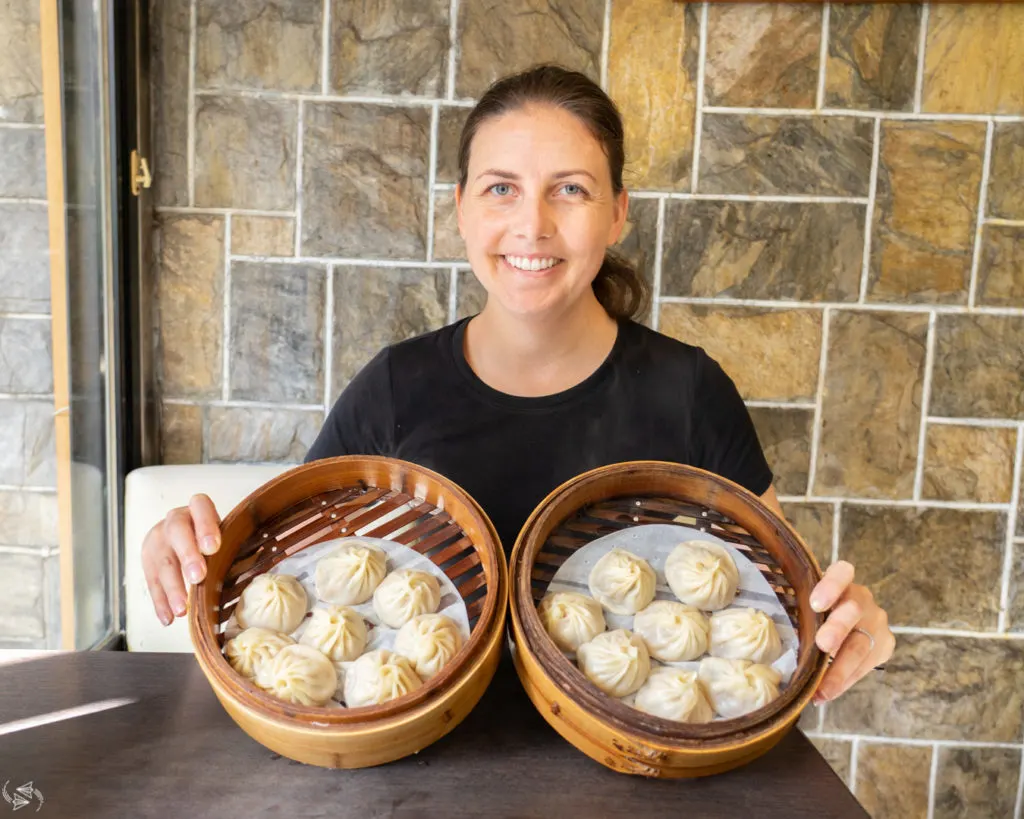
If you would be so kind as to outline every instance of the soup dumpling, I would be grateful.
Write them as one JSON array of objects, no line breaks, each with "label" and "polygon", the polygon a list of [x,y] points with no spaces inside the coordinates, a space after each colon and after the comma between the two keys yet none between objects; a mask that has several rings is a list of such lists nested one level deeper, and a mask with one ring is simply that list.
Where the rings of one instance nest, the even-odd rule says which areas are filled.
[{"label": "soup dumpling", "polygon": [[410,660],[418,676],[424,680],[432,679],[457,654],[463,644],[463,638],[456,623],[449,617],[439,614],[423,614],[412,618],[399,629],[395,638],[394,651]]},{"label": "soup dumpling", "polygon": [[363,540],[352,540],[346,542],[319,560],[314,571],[317,596],[325,602],[348,606],[361,604],[368,601],[386,574],[386,553],[377,546]]},{"label": "soup dumpling", "polygon": [[770,664],[780,657],[783,649],[778,631],[770,616],[764,612],[753,608],[730,608],[712,614],[710,621],[710,654],[715,657],[746,660],[758,663]]},{"label": "soup dumpling", "polygon": [[250,627],[240,633],[225,644],[224,653],[229,663],[236,672],[253,680],[262,664],[270,660],[285,646],[294,644],[295,640],[285,634],[258,627]]},{"label": "soup dumpling", "polygon": [[698,658],[707,651],[709,626],[706,616],[696,608],[676,601],[662,600],[653,602],[634,617],[633,630],[642,637],[650,653],[655,659],[665,662],[690,661]]},{"label": "soup dumpling", "polygon": [[591,595],[605,608],[617,615],[632,615],[644,608],[654,599],[656,588],[656,574],[647,561],[625,550],[616,548],[609,551],[597,561],[590,573],[588,582]]},{"label": "soup dumpling", "polygon": [[430,573],[414,570],[404,569],[392,572],[379,585],[373,595],[373,606],[377,615],[384,624],[397,629],[401,627],[415,616],[436,612],[441,598],[440,586],[437,579]]},{"label": "soup dumpling", "polygon": [[243,591],[235,610],[235,615],[239,625],[244,629],[255,626],[286,634],[294,632],[306,615],[308,603],[307,594],[298,579],[290,575],[265,573],[255,578]]},{"label": "soup dumpling", "polygon": [[332,605],[327,607],[314,609],[310,620],[302,634],[299,642],[323,652],[333,663],[356,660],[363,652],[367,643],[368,635],[366,624],[361,615],[353,609],[345,606]]},{"label": "soup dumpling", "polygon": [[338,682],[335,666],[324,654],[307,645],[295,644],[282,648],[271,660],[260,667],[256,677],[256,684],[274,696],[295,704],[310,706],[323,706],[334,696]]},{"label": "soup dumpling", "polygon": [[538,606],[538,614],[545,629],[559,648],[567,652],[575,652],[581,644],[591,640],[607,628],[602,606],[594,599],[577,592],[560,592],[547,593]]},{"label": "soup dumpling", "polygon": [[652,670],[647,680],[635,694],[633,706],[639,710],[662,718],[689,723],[706,723],[713,720],[714,712],[696,672],[668,666],[661,666]]},{"label": "soup dumpling", "polygon": [[706,656],[700,663],[697,675],[707,691],[710,702],[717,713],[726,718],[739,717],[765,706],[778,696],[781,674],[770,666],[742,660],[732,660]]},{"label": "soup dumpling", "polygon": [[666,579],[672,591],[681,602],[705,611],[716,611],[730,606],[736,595],[739,583],[739,571],[729,551],[719,544],[702,540],[693,540],[677,545],[666,560],[665,571]]},{"label": "soup dumpling", "polygon": [[579,646],[577,653],[578,665],[588,679],[607,695],[618,697],[623,697],[636,691],[645,681],[650,671],[650,657],[644,642],[640,636],[624,629],[601,632],[592,640]]},{"label": "soup dumpling", "polygon": [[386,649],[377,649],[361,656],[346,669],[343,690],[346,705],[351,708],[381,704],[404,695],[420,687],[422,682],[407,658]]}]

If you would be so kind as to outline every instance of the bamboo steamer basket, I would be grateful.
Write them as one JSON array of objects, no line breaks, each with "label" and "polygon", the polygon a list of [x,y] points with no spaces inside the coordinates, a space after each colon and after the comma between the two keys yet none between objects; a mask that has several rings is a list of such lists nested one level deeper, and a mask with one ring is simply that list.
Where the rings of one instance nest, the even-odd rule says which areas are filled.
[{"label": "bamboo steamer basket", "polygon": [[[822,574],[812,554],[794,530],[752,493],[720,476],[693,467],[646,460],[601,467],[574,478],[556,489],[537,507],[520,532],[510,561],[512,646],[517,672],[533,704],[558,733],[580,750],[612,770],[643,776],[673,778],[706,776],[736,768],[769,751],[793,727],[827,670],[828,657],[815,646],[814,635],[825,617],[809,608],[809,593]],[[535,608],[558,569],[573,552],[597,538],[628,527],[653,523],[674,524],[715,534],[745,554],[758,566],[785,607],[799,638],[798,666],[789,684],[772,703],[743,717],[704,724],[685,724],[642,713],[601,692],[557,647],[544,628]]]},{"label": "bamboo steamer basket", "polygon": [[[286,472],[249,495],[222,522],[222,547],[208,559],[207,578],[190,590],[188,621],[197,660],[223,707],[248,735],[274,752],[301,762],[330,768],[359,768],[381,764],[415,753],[454,729],[475,706],[495,673],[500,656],[508,595],[507,570],[500,542],[491,522],[469,495],[441,475],[412,464],[390,458],[345,456],[317,461]],[[242,591],[252,580],[288,556],[323,541],[355,534],[395,540],[426,556],[450,578],[467,605],[471,631],[469,640],[443,670],[416,690],[382,705],[358,708],[312,707],[291,704],[267,693],[233,670],[222,653],[223,630]]]}]

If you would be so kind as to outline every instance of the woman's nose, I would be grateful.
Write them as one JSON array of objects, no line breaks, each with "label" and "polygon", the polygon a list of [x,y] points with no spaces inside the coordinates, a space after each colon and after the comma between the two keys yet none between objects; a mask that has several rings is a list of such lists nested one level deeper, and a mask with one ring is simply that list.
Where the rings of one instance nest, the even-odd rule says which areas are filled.
[{"label": "woman's nose", "polygon": [[523,197],[517,211],[516,236],[529,241],[535,241],[548,238],[553,235],[555,228],[553,216],[549,203],[542,197],[536,198]]}]

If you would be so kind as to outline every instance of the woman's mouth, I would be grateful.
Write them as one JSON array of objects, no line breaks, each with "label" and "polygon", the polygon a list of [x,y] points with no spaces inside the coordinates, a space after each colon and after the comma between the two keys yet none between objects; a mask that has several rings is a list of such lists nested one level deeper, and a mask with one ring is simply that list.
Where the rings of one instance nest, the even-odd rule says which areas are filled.
[{"label": "woman's mouth", "polygon": [[509,255],[501,255],[501,260],[504,264],[519,273],[523,273],[537,275],[544,275],[554,268],[561,264],[565,260],[554,257],[545,257],[531,258]]}]

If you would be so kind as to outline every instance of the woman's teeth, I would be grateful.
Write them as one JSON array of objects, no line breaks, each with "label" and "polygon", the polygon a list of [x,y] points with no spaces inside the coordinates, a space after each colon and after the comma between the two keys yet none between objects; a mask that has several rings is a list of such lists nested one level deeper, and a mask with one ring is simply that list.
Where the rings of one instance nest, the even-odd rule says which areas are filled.
[{"label": "woman's teeth", "polygon": [[533,259],[529,259],[522,257],[508,256],[504,256],[505,261],[511,266],[526,271],[539,271],[552,267],[562,260],[555,258]]}]

